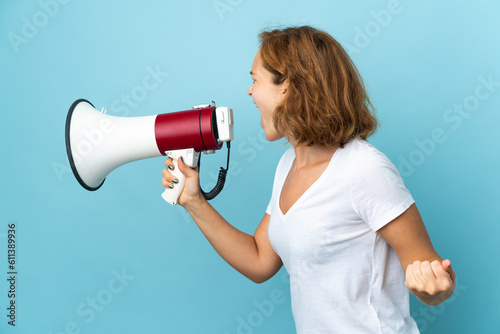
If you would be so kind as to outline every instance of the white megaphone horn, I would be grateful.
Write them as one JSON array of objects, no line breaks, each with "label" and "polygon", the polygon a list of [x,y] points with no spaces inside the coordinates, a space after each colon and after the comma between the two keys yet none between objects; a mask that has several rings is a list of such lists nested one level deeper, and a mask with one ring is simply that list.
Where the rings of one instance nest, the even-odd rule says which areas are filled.
[{"label": "white megaphone horn", "polygon": [[165,155],[172,157],[175,167],[172,173],[179,181],[172,189],[166,189],[162,196],[169,203],[176,204],[184,185],[185,177],[177,167],[177,160],[180,156],[187,165],[195,167],[199,164],[200,152],[213,153],[222,147],[224,141],[228,148],[228,160],[226,169],[221,167],[218,183],[213,190],[208,193],[203,192],[207,200],[215,197],[222,189],[229,164],[229,154],[230,142],[233,138],[233,117],[231,108],[223,107],[215,107],[215,103],[196,106],[189,110],[143,117],[120,117],[107,115],[104,108],[100,113],[88,100],[80,99],[72,103],[67,116],[65,134],[67,154],[73,172],[80,185],[90,191],[99,189],[110,172],[123,164],[137,160]]}]

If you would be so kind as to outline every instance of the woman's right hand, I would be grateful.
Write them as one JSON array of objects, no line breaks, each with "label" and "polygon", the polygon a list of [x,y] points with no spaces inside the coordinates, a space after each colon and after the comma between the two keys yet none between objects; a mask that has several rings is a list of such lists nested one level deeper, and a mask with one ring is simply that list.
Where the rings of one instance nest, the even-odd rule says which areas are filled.
[{"label": "woman's right hand", "polygon": [[[202,195],[199,183],[199,175],[197,169],[199,168],[193,169],[184,163],[180,157],[177,162],[179,170],[186,178],[184,188],[181,193],[177,203],[187,209],[187,206],[197,206],[201,201],[205,200],[203,195]],[[162,174],[163,174],[162,183],[167,191],[179,186],[176,181],[176,177],[172,175],[171,170],[174,170],[175,166],[171,157],[168,157],[165,162],[166,169],[163,169]]]}]

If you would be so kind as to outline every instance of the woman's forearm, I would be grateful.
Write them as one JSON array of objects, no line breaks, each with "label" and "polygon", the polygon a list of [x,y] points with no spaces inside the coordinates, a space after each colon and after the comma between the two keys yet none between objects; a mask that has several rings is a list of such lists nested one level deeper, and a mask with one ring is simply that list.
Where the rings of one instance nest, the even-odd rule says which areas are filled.
[{"label": "woman's forearm", "polygon": [[263,278],[264,275],[259,264],[259,252],[254,237],[237,229],[231,225],[205,200],[201,199],[198,204],[194,205],[184,206],[196,223],[201,231],[219,255],[229,264],[243,275],[255,282],[260,282],[268,278]]}]

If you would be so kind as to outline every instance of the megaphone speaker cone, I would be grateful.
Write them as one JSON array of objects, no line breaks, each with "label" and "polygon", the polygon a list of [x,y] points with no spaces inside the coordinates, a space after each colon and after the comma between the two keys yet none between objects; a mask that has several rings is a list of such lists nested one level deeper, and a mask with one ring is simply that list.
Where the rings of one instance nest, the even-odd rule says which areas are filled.
[{"label": "megaphone speaker cone", "polygon": [[71,135],[72,117],[76,107],[81,103],[86,103],[95,108],[90,102],[84,99],[77,99],[71,106],[68,112],[66,120],[65,131],[65,138],[66,148],[67,154],[72,171],[75,177],[81,186],[86,189],[90,191],[94,191],[100,188],[104,182],[105,178],[100,182],[96,186],[95,184],[91,186],[85,183],[79,174],[73,155],[72,143],[71,139]]},{"label": "megaphone speaker cone", "polygon": [[155,137],[155,122],[156,116],[134,117],[124,117],[110,116],[96,110],[89,101],[81,99],[74,102],[68,113],[66,124],[66,148],[72,170],[80,185],[86,189],[92,191],[99,189],[102,185],[107,175],[116,168],[126,163],[142,159],[161,156]]}]

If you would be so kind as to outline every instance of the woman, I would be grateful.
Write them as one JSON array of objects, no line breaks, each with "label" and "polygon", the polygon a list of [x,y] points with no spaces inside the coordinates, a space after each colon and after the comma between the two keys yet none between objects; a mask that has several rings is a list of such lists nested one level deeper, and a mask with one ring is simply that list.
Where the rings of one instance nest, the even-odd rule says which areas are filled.
[{"label": "woman", "polygon": [[[283,155],[277,167],[271,199],[265,214],[253,236],[244,233],[231,226],[201,195],[197,171],[178,161],[179,170],[186,175],[186,184],[178,201],[189,213],[219,255],[242,274],[257,283],[269,280],[284,264],[290,276],[292,307],[297,333],[419,333],[415,321],[410,317],[408,290],[427,305],[437,305],[451,296],[455,286],[455,274],[448,260],[443,260],[434,249],[415,204],[394,165],[365,139],[376,130],[377,122],[359,74],[344,49],[327,33],[307,26],[260,33],[261,46],[255,57],[251,72],[253,83],[247,92],[261,113],[261,125],[269,142],[285,137],[293,146]],[[172,188],[176,183],[169,171],[173,165],[171,159],[167,159],[162,181],[164,186]]]}]

